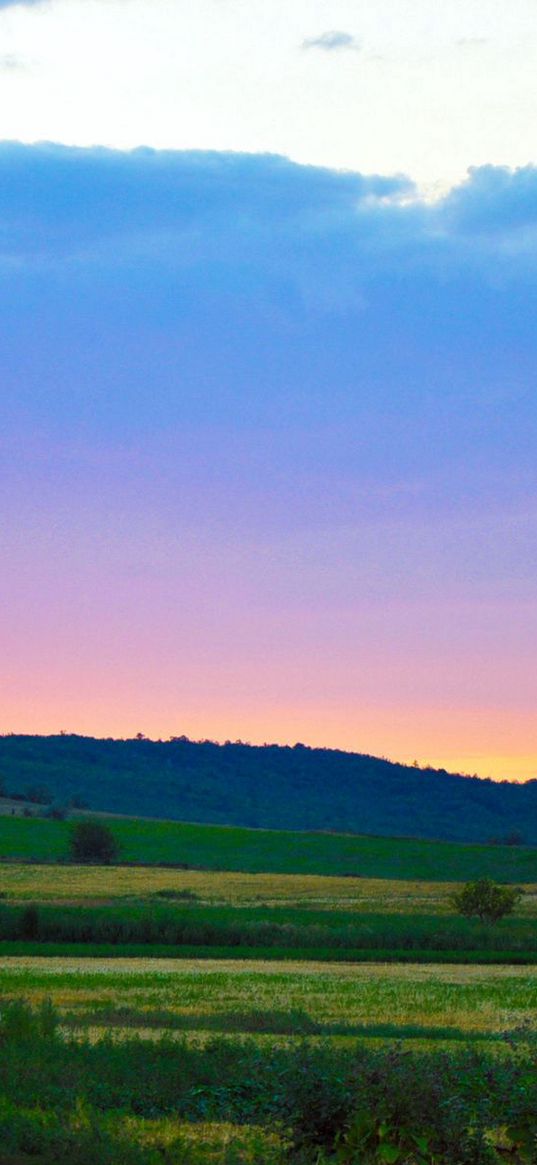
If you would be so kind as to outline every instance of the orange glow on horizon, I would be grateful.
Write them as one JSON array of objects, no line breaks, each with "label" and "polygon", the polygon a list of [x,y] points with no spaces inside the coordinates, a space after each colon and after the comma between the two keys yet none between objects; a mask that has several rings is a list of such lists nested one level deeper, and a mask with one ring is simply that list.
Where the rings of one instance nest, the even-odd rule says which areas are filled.
[{"label": "orange glow on horizon", "polygon": [[31,714],[5,710],[1,731],[26,734],[53,735],[62,731],[88,736],[124,738],[134,737],[139,731],[154,741],[184,734],[193,740],[211,739],[217,742],[241,740],[256,745],[267,743],[291,746],[298,741],[314,748],[341,749],[348,752],[363,753],[410,765],[417,760],[420,768],[443,768],[450,772],[499,780],[525,781],[537,777],[537,751],[520,753],[515,745],[522,739],[535,745],[535,729],[530,716],[512,715],[495,716],[488,710],[480,712],[447,712],[443,709],[351,710],[336,715],[333,710],[302,708],[293,713],[283,708],[278,715],[273,707],[265,714],[253,708],[238,712],[236,708],[209,710],[187,709],[179,716],[172,714],[170,709],[140,706],[121,709],[110,701],[110,710],[91,704],[83,709],[65,706],[60,716],[54,708],[43,705]]}]

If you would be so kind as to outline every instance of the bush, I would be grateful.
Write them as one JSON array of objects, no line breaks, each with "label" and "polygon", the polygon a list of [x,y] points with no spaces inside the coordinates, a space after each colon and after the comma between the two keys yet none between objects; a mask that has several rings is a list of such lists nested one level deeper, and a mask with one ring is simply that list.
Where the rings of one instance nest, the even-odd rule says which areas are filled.
[{"label": "bush", "polygon": [[55,803],[49,806],[45,811],[44,816],[50,819],[61,821],[65,820],[67,813],[66,809],[63,805]]},{"label": "bush", "polygon": [[21,937],[28,940],[37,939],[39,935],[39,912],[36,904],[31,904],[23,909],[20,920]]},{"label": "bush", "polygon": [[459,913],[466,917],[477,917],[481,922],[494,923],[503,917],[513,912],[523,892],[521,889],[497,885],[487,878],[483,878],[476,881],[467,883],[461,890],[452,895],[451,901]]},{"label": "bush", "polygon": [[101,862],[107,864],[117,858],[119,851],[119,845],[110,828],[102,822],[95,820],[87,820],[76,824],[71,830],[70,845],[70,859],[77,862]]},{"label": "bush", "polygon": [[53,797],[48,787],[41,785],[36,785],[30,787],[27,791],[27,800],[35,804],[44,805],[48,805],[52,803]]}]

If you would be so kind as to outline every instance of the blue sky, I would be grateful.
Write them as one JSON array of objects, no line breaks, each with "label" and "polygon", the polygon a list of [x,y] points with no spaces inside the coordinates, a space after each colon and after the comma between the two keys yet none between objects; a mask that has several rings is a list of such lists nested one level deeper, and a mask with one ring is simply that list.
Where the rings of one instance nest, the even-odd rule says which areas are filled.
[{"label": "blue sky", "polygon": [[[233,0],[203,0],[189,23],[182,0],[85,0],[45,0],[31,5],[4,5],[1,79],[5,141],[0,146],[0,333],[3,608],[3,730],[168,734],[310,741],[504,776],[534,776],[537,762],[535,703],[537,169],[525,145],[532,122],[521,102],[534,43],[526,33],[527,6],[493,7],[484,47],[479,40],[484,8],[476,2],[443,17],[421,66],[422,99],[441,58],[454,98],[439,131],[454,140],[459,108],[456,66],[469,53],[504,53],[507,72],[523,57],[505,124],[495,118],[504,83],[489,72],[488,103],[477,63],[476,100],[485,127],[437,160],[433,121],[419,121],[398,147],[395,89],[357,146],[354,115],[372,92],[355,76],[366,58],[373,89],[391,52],[397,88],[418,66],[433,7],[412,2],[407,26],[389,26],[351,3],[298,5],[290,17],[278,3],[272,19]],[[188,71],[178,47],[175,88],[166,55],[158,84],[153,63],[181,17],[192,56]],[[239,49],[259,83],[259,100],[240,114]],[[105,58],[117,60],[114,89],[86,59],[106,28]],[[284,107],[297,141],[304,126],[304,157],[285,156]],[[350,110],[335,152],[325,146],[344,106]],[[291,94],[299,78],[305,87],[298,114]],[[518,110],[520,140],[505,129]],[[140,84],[125,115],[136,66]],[[468,69],[459,72],[470,110]],[[270,91],[279,117],[265,118]],[[330,93],[325,120],[314,120]]]}]

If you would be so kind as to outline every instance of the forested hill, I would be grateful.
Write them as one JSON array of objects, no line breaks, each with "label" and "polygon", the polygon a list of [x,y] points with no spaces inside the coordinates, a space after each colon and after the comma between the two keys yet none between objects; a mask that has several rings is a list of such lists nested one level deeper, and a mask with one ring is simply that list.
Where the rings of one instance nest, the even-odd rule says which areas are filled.
[{"label": "forested hill", "polygon": [[480,841],[516,839],[537,845],[537,779],[522,785],[452,775],[442,770],[423,770],[364,755],[297,746],[198,743],[182,738],[160,743],[144,739],[104,740],[68,735],[43,737],[9,735],[0,738],[0,777],[5,793],[20,793],[44,786],[58,803],[66,804],[71,798],[82,799],[91,809],[180,820],[261,827],[350,832],[390,836],[408,836]]}]

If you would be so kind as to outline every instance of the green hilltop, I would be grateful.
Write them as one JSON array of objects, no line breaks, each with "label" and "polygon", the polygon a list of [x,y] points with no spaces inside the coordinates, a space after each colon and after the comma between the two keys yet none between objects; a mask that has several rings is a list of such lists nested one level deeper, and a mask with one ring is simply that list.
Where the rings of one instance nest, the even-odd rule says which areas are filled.
[{"label": "green hilltop", "polygon": [[6,735],[0,738],[0,780],[7,795],[45,789],[56,803],[83,802],[92,810],[144,817],[269,829],[314,831],[319,830],[394,837],[412,837],[474,842],[505,841],[537,845],[537,780],[521,784],[466,777],[438,770],[413,768],[366,755],[296,745],[292,747],[235,743],[194,742],[182,737],[168,741],[95,739],[73,735],[43,736]]}]

